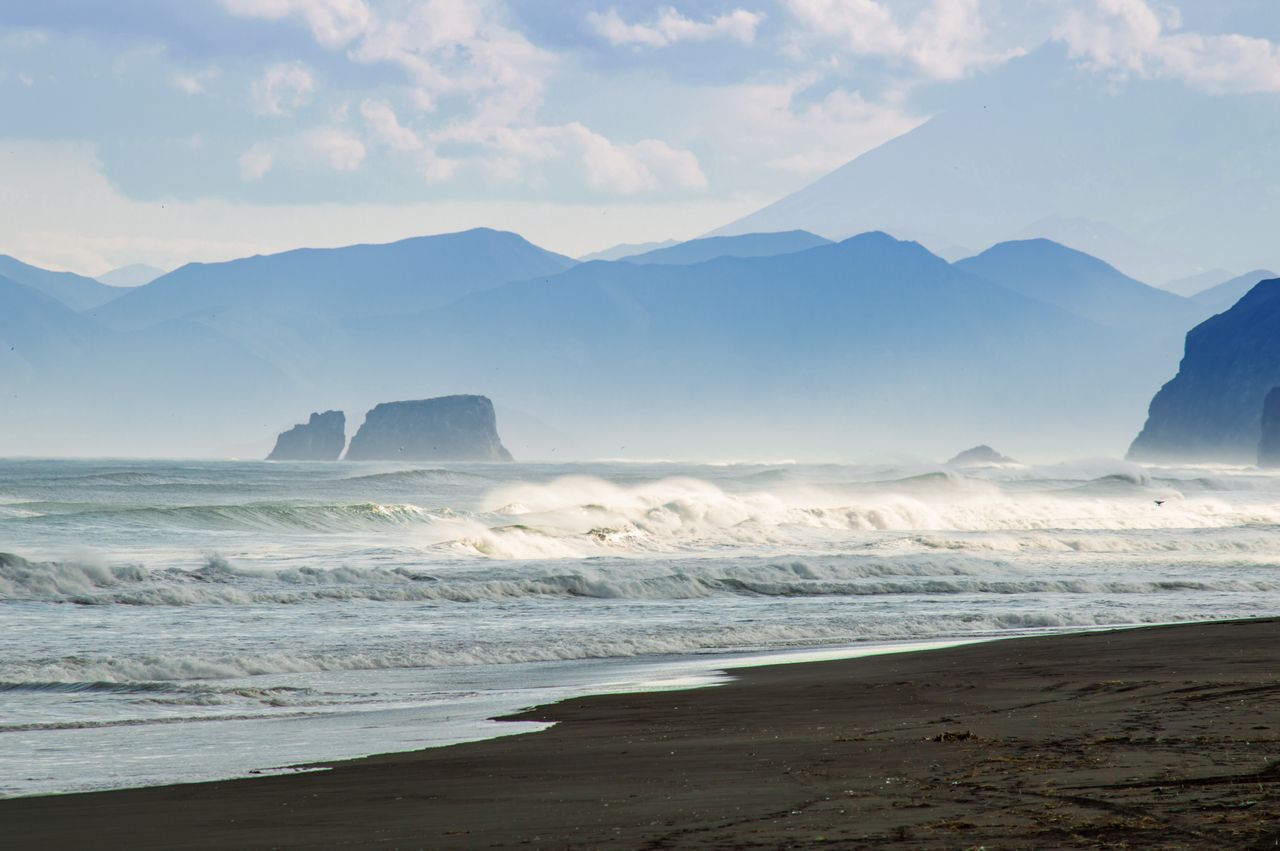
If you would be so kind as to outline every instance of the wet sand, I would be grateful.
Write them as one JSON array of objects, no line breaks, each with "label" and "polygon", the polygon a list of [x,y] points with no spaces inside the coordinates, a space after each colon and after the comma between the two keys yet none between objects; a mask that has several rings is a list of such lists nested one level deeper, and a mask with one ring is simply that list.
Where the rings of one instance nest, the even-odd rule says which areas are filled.
[{"label": "wet sand", "polygon": [[547,731],[477,743],[338,763],[327,771],[224,782],[0,801],[0,848],[620,848],[1251,848],[1280,848],[1280,620],[1264,619],[1001,641],[926,652],[740,670],[728,685],[691,691],[599,696],[540,707],[517,717],[562,722]]}]

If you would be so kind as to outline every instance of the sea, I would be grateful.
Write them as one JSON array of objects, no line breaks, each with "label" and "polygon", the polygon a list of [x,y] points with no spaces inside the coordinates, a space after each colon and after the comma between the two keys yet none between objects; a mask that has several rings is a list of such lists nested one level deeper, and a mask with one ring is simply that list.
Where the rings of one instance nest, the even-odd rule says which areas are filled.
[{"label": "sea", "polygon": [[1041,466],[1007,464],[961,469],[916,462],[864,465],[624,463],[468,465],[101,460],[0,460],[0,796],[140,786],[312,769],[324,761],[528,732],[541,725],[490,720],[522,708],[580,694],[715,685],[735,665],[871,653],[1037,633],[1276,614],[1280,609],[1280,477],[1246,467],[1152,467],[1097,459]]}]

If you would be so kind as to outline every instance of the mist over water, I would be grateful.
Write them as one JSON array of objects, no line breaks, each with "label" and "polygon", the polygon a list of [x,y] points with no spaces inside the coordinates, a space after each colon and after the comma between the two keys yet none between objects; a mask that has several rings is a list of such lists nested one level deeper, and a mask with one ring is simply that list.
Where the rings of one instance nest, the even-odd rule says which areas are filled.
[{"label": "mist over water", "polygon": [[0,668],[0,795],[227,776],[296,763],[525,730],[483,721],[494,714],[574,693],[704,675],[736,654],[785,649],[1013,635],[1026,632],[1271,614],[1280,603],[1273,539],[1280,520],[1280,478],[1241,468],[1151,468],[1102,460],[1043,467],[998,467],[612,464],[398,467],[388,465],[57,461],[0,461],[0,587],[7,646]]}]

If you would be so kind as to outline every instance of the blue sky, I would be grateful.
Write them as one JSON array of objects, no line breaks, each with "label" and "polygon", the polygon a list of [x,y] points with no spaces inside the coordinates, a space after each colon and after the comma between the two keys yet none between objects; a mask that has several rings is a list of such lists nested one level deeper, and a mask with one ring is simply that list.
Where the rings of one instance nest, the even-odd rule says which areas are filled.
[{"label": "blue sky", "polygon": [[901,0],[777,0],[718,2],[486,0],[113,0],[0,0],[0,186],[10,201],[0,215],[0,251],[49,266],[93,273],[136,260],[166,266],[290,247],[388,239],[484,224],[517,230],[545,246],[574,255],[616,242],[696,236],[802,186],[838,165],[918,125],[1012,60],[1053,42],[1065,47],[1072,62],[1118,87],[1135,78],[1163,79],[1218,96],[1280,91],[1280,4],[1258,0]]}]

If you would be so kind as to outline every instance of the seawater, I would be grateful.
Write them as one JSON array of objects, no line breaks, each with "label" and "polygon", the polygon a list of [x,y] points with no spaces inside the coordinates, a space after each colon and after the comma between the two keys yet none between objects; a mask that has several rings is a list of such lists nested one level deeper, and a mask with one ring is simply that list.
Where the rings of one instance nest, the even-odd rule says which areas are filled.
[{"label": "seawater", "polygon": [[525,706],[594,691],[674,687],[715,680],[716,671],[754,654],[838,647],[844,653],[1045,631],[1274,614],[1280,607],[1280,478],[1244,468],[1148,468],[1112,461],[952,470],[929,465],[631,464],[431,466],[148,461],[0,460],[0,795],[36,794],[238,776],[312,762],[536,730],[536,726],[486,720]]}]

